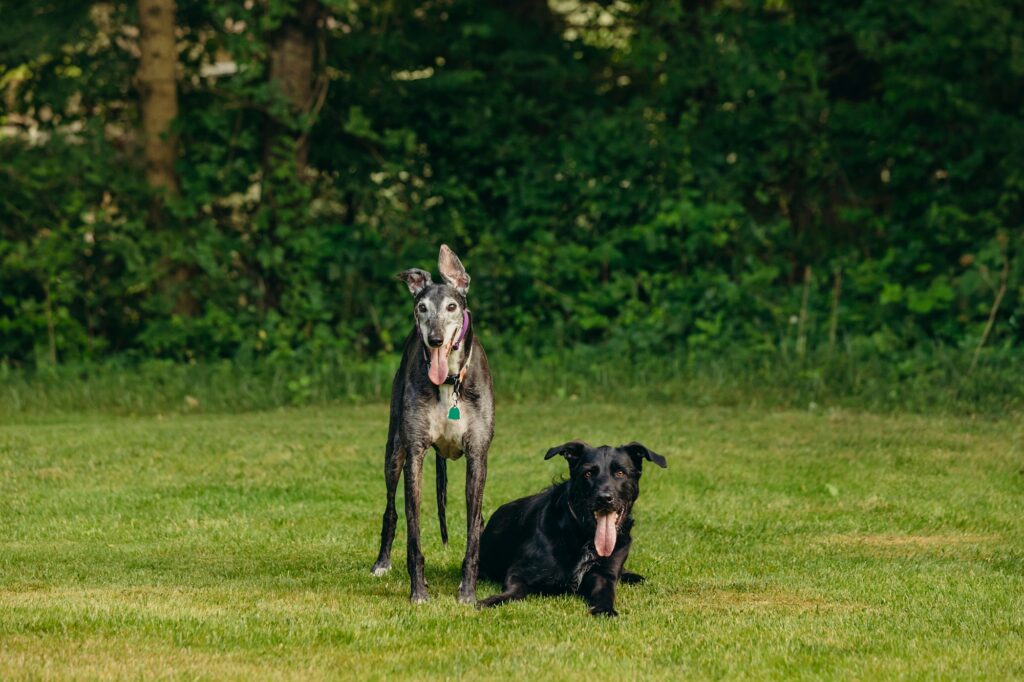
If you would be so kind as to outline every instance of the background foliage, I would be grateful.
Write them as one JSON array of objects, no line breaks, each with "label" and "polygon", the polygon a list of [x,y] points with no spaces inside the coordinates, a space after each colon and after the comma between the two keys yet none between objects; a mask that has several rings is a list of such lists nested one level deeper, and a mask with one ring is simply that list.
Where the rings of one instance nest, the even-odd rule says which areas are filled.
[{"label": "background foliage", "polygon": [[[475,279],[470,301],[492,349],[526,358],[595,345],[594,362],[622,363],[640,357],[686,364],[731,353],[757,366],[806,357],[903,358],[907,374],[955,355],[964,366],[984,338],[987,356],[1015,357],[1024,339],[1024,290],[1020,254],[1024,229],[1024,10],[1015,0],[814,3],[783,0],[653,2],[325,0],[316,7],[314,107],[296,116],[267,80],[268,42],[299,4],[273,0],[179,0],[177,7],[179,80],[179,194],[157,202],[142,173],[135,82],[138,30],[134,3],[0,2],[0,358],[8,368],[151,357],[180,361],[225,359],[266,362],[329,357],[348,363],[393,353],[408,327],[407,293],[390,278],[399,268],[433,265],[440,242],[452,244]],[[310,149],[305,169],[289,160],[303,143]]]}]

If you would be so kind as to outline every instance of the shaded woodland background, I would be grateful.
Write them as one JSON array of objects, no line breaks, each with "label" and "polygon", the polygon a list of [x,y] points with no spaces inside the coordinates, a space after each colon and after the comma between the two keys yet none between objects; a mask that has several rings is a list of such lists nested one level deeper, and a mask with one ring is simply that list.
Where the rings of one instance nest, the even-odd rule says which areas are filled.
[{"label": "shaded woodland background", "polygon": [[673,361],[677,367],[730,357],[745,367],[797,362],[804,375],[827,362],[883,362],[898,378],[936,369],[963,375],[985,365],[1007,380],[1020,368],[1024,319],[1024,3],[1011,1],[578,1],[145,0],[129,3],[0,0],[0,366],[9,371],[159,358],[177,362],[368,362],[393,354],[409,326],[408,295],[392,274],[409,266],[433,268],[439,243],[452,244],[474,277],[469,299],[492,352],[525,359],[586,351],[589,364]]}]

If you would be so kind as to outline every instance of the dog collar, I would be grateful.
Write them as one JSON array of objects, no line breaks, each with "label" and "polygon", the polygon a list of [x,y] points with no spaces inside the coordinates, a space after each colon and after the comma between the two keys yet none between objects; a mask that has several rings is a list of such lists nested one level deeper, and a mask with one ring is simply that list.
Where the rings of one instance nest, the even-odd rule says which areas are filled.
[{"label": "dog collar", "polygon": [[466,375],[472,356],[472,350],[471,348],[465,362],[459,372],[455,374],[449,374],[443,383],[443,385],[450,385],[454,386],[454,393],[458,394]]}]

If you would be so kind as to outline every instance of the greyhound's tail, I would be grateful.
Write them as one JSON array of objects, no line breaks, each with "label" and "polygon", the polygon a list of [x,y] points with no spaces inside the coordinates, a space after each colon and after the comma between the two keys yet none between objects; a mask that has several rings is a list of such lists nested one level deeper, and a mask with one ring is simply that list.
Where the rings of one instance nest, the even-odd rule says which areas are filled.
[{"label": "greyhound's tail", "polygon": [[446,459],[439,454],[436,454],[436,494],[441,537],[443,543],[446,547],[448,543],[448,532],[446,520],[447,476],[446,467]]}]

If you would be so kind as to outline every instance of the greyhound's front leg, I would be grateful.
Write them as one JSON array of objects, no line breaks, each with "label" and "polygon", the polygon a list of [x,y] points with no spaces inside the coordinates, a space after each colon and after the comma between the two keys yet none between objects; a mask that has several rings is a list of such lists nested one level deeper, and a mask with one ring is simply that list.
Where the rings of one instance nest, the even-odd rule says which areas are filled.
[{"label": "greyhound's front leg", "polygon": [[460,584],[458,600],[462,603],[476,604],[475,596],[479,564],[480,538],[483,530],[482,507],[487,465],[487,451],[486,446],[467,453],[466,497],[467,501],[467,537],[466,552],[462,568],[462,580]]},{"label": "greyhound's front leg", "polygon": [[427,586],[424,575],[424,558],[421,550],[419,517],[422,487],[421,483],[423,462],[426,448],[416,446],[415,453],[407,452],[404,474],[405,492],[405,504],[407,524],[407,565],[410,578],[410,600],[414,603],[425,603],[428,598]]},{"label": "greyhound's front leg", "polygon": [[378,557],[372,569],[372,574],[376,576],[383,575],[391,569],[391,550],[397,523],[397,514],[395,506],[395,500],[398,483],[405,463],[405,452],[396,438],[388,443],[385,456],[386,508],[383,516],[380,549]]}]

